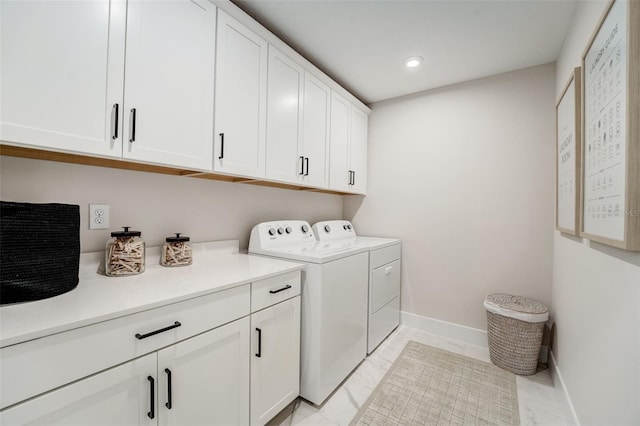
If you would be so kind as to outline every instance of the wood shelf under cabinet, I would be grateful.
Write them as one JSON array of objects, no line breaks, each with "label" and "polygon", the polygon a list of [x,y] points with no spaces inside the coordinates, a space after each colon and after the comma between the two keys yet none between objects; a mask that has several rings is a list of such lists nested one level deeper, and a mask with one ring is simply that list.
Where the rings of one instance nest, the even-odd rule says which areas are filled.
[{"label": "wood shelf under cabinet", "polygon": [[51,151],[0,144],[0,155],[7,156],[76,164],[144,172],[155,173],[221,181],[242,183],[276,188],[324,193],[338,195],[354,195],[343,192],[305,187],[277,182],[205,172],[133,162],[123,160],[94,157],[76,154]]}]

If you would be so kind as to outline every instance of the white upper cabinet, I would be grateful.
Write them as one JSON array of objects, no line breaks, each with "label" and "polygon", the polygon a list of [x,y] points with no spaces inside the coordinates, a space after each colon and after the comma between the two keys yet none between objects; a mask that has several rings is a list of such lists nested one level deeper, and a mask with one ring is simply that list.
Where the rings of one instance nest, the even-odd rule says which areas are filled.
[{"label": "white upper cabinet", "polygon": [[355,193],[362,194],[366,194],[367,164],[367,139],[368,117],[366,114],[352,105],[350,115],[350,148],[349,153],[351,176],[351,186],[350,191]]},{"label": "white upper cabinet", "polygon": [[305,72],[303,123],[303,134],[302,138],[303,148],[303,156],[306,160],[303,176],[303,182],[307,185],[327,189],[329,181],[329,142],[331,89],[309,73]]},{"label": "white upper cabinet", "polygon": [[266,105],[267,101],[267,42],[243,25],[220,10],[218,14],[216,56],[215,130],[214,157],[213,170],[217,172],[252,177],[265,177],[265,167]]},{"label": "white upper cabinet", "polygon": [[155,1],[129,0],[128,4],[124,123],[125,136],[123,158],[208,171],[212,168],[215,38],[216,7],[204,0]]},{"label": "white upper cabinet", "polygon": [[267,129],[266,178],[306,186],[328,188],[328,142],[330,103],[330,89],[288,57],[270,45],[269,52]]},{"label": "white upper cabinet", "polygon": [[331,131],[330,154],[330,188],[338,191],[362,194],[366,194],[366,175],[367,135],[368,116],[353,105],[347,100],[332,91],[331,106]]},{"label": "white upper cabinet", "polygon": [[122,116],[126,2],[118,0],[74,1],[24,1],[2,0],[0,4],[1,27],[0,112],[0,139],[9,143],[59,151],[88,153],[101,156],[121,157],[122,135],[119,126]]},{"label": "white upper cabinet", "polygon": [[304,158],[301,153],[302,149],[301,139],[302,133],[302,107],[304,76],[304,69],[272,46],[269,46],[268,81],[267,125],[266,177],[274,180],[297,183],[304,174]]}]

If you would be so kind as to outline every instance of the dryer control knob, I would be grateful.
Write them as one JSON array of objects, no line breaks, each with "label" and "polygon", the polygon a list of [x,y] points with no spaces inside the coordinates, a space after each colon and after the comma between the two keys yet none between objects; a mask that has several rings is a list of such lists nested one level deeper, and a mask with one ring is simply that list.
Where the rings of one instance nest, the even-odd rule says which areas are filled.
[{"label": "dryer control knob", "polygon": [[324,230],[326,230],[324,231],[328,233],[332,230],[331,229],[329,225],[325,225]]},{"label": "dryer control knob", "polygon": [[348,230],[348,225],[344,224],[343,227],[344,230]]},{"label": "dryer control knob", "polygon": [[274,228],[270,228],[268,231],[269,235],[273,236],[274,234],[275,236],[276,230]]},{"label": "dryer control knob", "polygon": [[350,231],[352,229],[352,225],[350,224],[348,224],[347,227]]},{"label": "dryer control knob", "polygon": [[278,233],[278,234],[282,235],[284,233],[284,229],[281,227],[279,227],[277,231]]},{"label": "dryer control knob", "polygon": [[308,226],[306,225],[302,225],[301,229],[303,233],[307,233],[308,229]]},{"label": "dryer control knob", "polygon": [[285,232],[288,234],[290,234],[292,231],[291,227],[287,226],[285,229]]}]

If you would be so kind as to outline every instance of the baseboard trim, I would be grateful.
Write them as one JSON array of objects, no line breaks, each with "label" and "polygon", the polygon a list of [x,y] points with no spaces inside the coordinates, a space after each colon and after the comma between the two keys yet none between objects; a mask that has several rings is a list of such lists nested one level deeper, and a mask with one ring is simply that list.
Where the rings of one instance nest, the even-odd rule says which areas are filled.
[{"label": "baseboard trim", "polygon": [[438,335],[450,338],[471,344],[488,348],[487,335],[486,331],[448,322],[401,311],[401,324]]},{"label": "baseboard trim", "polygon": [[571,414],[573,418],[573,425],[580,426],[579,420],[567,388],[563,379],[561,372],[554,355],[553,351],[550,351],[551,359],[551,363],[549,363],[550,371],[552,380],[554,384],[559,383],[561,387],[563,393],[570,409]]}]

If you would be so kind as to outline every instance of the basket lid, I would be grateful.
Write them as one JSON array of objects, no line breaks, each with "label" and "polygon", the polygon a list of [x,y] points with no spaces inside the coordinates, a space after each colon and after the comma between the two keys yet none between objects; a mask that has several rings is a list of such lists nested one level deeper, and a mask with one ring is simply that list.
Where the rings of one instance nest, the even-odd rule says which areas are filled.
[{"label": "basket lid", "polygon": [[547,307],[536,300],[524,297],[501,293],[495,293],[487,296],[484,302],[484,307],[489,311],[493,313],[502,315],[531,323],[547,322],[549,316]]}]

